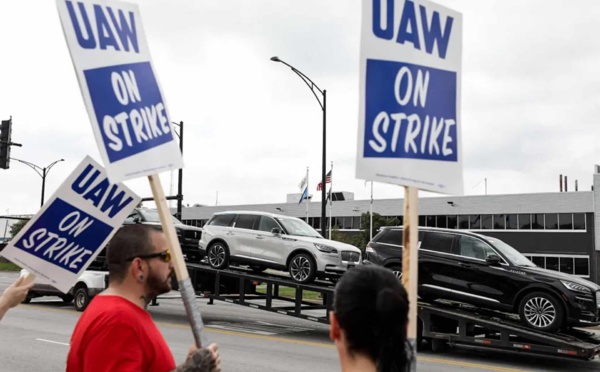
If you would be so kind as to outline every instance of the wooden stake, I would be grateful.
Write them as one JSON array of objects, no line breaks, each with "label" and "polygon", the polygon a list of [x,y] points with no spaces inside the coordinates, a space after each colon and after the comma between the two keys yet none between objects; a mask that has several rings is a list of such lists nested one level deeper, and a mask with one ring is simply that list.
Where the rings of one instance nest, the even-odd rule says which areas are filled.
[{"label": "wooden stake", "polygon": [[414,187],[405,187],[404,214],[403,245],[402,274],[402,283],[408,293],[409,301],[408,326],[407,329],[407,339],[411,346],[413,353],[410,363],[410,371],[416,371],[416,350],[418,315],[417,316],[418,276],[418,189]]},{"label": "wooden stake", "polygon": [[200,311],[195,295],[195,292],[188,273],[172,219],[171,215],[159,176],[157,174],[148,176],[149,182],[158,211],[162,227],[170,248],[174,267],[182,297],[188,318],[191,324],[193,333],[197,347],[208,346]]}]

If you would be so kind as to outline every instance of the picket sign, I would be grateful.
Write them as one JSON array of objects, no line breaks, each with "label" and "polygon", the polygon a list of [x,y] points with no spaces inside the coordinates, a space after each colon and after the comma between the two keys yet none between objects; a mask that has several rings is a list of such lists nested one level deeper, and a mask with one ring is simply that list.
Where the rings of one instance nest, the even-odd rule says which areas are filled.
[{"label": "picket sign", "polygon": [[[409,295],[409,319],[407,340],[416,352],[417,320],[418,256],[418,189],[448,194],[463,194],[461,119],[460,105],[462,45],[462,14],[427,0],[363,0],[362,5],[362,18],[359,93],[359,116],[356,169],[356,178],[405,186],[405,194],[403,274],[402,281]],[[410,371],[416,370],[415,357],[410,362]]]},{"label": "picket sign", "polygon": [[109,177],[114,181],[119,181],[147,176],[157,205],[163,230],[169,242],[181,294],[197,346],[207,345],[200,312],[178,240],[158,173],[183,168],[182,154],[175,138],[165,98],[156,75],[143,29],[141,16],[138,5],[114,0],[56,0],[62,27],[97,144]]}]

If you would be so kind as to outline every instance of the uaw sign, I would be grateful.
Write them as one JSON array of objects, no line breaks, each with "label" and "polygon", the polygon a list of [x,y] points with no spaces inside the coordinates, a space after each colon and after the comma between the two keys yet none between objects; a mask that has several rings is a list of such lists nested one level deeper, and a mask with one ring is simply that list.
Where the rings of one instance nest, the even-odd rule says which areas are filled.
[{"label": "uaw sign", "polygon": [[357,163],[357,178],[414,187],[425,190],[453,194],[463,194],[461,138],[460,97],[462,38],[462,17],[459,13],[425,0],[363,0],[360,69],[360,95]]},{"label": "uaw sign", "polygon": [[126,217],[139,202],[140,198],[122,184],[117,184],[110,182],[103,168],[88,156],[77,167],[48,201],[0,254],[6,258],[29,271],[62,291],[66,292],[106,245],[113,234],[122,224]]},{"label": "uaw sign", "polygon": [[168,170],[181,168],[183,164],[180,150],[174,136],[165,100],[155,73],[142,27],[141,17],[137,5],[116,1],[86,0],[75,1],[67,0],[57,0],[59,15],[98,146],[109,177],[115,182],[158,173]]}]

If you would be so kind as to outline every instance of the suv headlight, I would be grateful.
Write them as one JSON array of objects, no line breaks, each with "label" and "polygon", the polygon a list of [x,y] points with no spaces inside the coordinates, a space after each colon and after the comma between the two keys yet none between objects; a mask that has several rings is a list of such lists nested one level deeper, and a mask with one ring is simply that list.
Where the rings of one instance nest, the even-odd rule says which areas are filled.
[{"label": "suv headlight", "polygon": [[314,243],[315,247],[320,251],[326,253],[336,253],[338,252],[337,249],[330,246],[325,245],[316,243]]},{"label": "suv headlight", "polygon": [[561,283],[568,289],[572,291],[577,292],[588,294],[592,293],[591,289],[583,285],[568,281],[560,280]]}]

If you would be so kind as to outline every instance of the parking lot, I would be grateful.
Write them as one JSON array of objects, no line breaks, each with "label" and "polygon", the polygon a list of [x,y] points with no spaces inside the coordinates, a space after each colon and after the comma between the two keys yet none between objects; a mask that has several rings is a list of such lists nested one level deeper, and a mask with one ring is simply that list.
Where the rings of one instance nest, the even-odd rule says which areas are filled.
[{"label": "parking lot", "polygon": [[[223,371],[339,371],[337,353],[328,336],[328,326],[320,324],[222,302],[208,305],[206,299],[199,299],[202,313],[209,339],[220,344]],[[3,336],[0,340],[0,347],[3,351],[4,358],[3,371],[60,370],[64,369],[70,335],[80,314],[74,310],[72,305],[64,305],[58,297],[47,297],[33,300],[30,305],[22,305],[10,311],[4,318],[0,327]],[[418,353],[418,371],[565,371],[597,371],[600,367],[600,360],[582,361],[524,354],[501,352],[469,347],[454,347],[440,354],[425,349]],[[182,362],[193,339],[178,292],[172,292],[159,299],[159,306],[148,307],[171,348],[177,362]],[[4,289],[18,274],[2,272],[0,276],[0,289]]]}]

